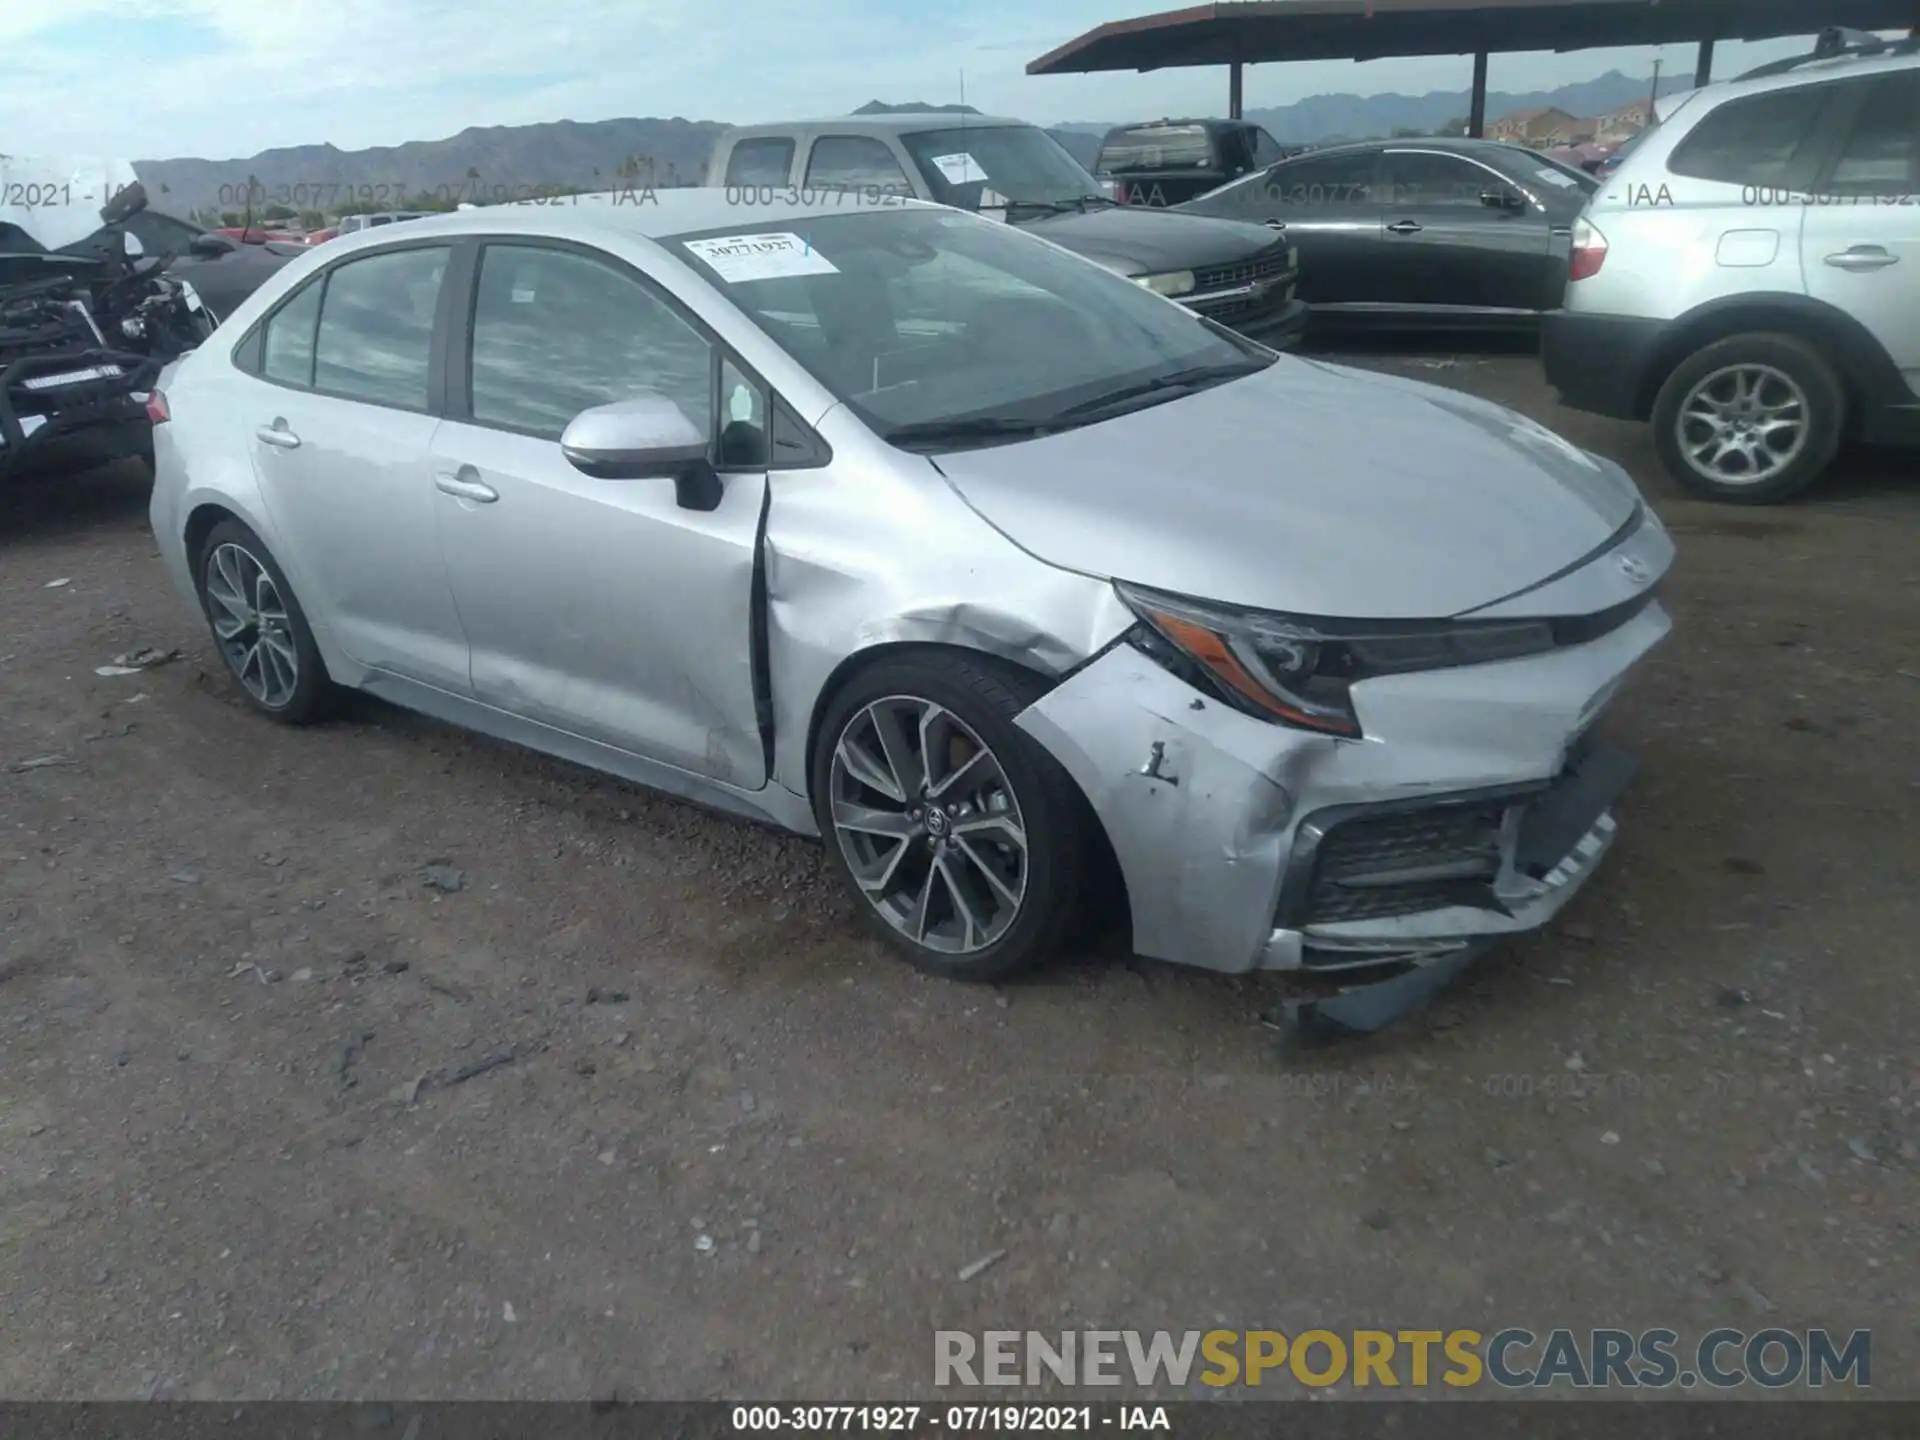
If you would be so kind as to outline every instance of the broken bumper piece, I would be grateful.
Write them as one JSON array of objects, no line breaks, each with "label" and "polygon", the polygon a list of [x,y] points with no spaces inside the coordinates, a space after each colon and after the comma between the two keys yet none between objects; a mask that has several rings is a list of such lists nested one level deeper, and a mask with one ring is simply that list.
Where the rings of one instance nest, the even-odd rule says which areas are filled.
[{"label": "broken bumper piece", "polygon": [[1264,722],[1204,696],[1129,644],[1116,645],[1023,712],[1018,721],[1072,772],[1101,820],[1125,878],[1137,953],[1229,973],[1293,971],[1355,982],[1346,993],[1289,1007],[1301,1034],[1371,1032],[1423,1003],[1502,936],[1544,926],[1590,878],[1616,837],[1613,808],[1635,772],[1632,758],[1589,737],[1626,673],[1666,635],[1670,621],[1656,603],[1621,628],[1587,644],[1516,661],[1376,679],[1354,688],[1366,740],[1335,739]]}]

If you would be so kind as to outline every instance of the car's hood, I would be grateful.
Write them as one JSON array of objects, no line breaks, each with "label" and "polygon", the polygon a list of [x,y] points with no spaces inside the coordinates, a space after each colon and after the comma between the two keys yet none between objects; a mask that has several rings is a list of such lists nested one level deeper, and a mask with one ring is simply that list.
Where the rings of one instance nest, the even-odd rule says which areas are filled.
[{"label": "car's hood", "polygon": [[1239,262],[1275,243],[1279,237],[1265,226],[1137,206],[1103,206],[1080,213],[1064,213],[1022,223],[1020,228],[1120,272],[1132,275],[1157,273]]},{"label": "car's hood", "polygon": [[130,161],[89,157],[0,155],[0,223],[12,224],[50,251],[86,238],[101,228],[100,210],[119,190],[138,179]]},{"label": "car's hood", "polygon": [[1033,441],[940,455],[933,460],[968,503],[1017,544],[1049,563],[1098,576],[1249,607],[1337,618],[1419,618],[1457,615],[1539,583],[1601,548],[1633,515],[1640,495],[1622,470],[1585,453],[1515,412],[1441,387],[1284,356],[1263,372],[1115,419]]}]

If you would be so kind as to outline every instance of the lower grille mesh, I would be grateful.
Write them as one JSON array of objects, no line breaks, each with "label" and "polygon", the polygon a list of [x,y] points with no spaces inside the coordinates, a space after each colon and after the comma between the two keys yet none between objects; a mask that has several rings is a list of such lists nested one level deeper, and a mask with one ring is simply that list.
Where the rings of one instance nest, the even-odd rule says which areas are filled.
[{"label": "lower grille mesh", "polygon": [[1319,844],[1305,918],[1308,925],[1398,916],[1460,904],[1486,906],[1492,903],[1490,884],[1498,876],[1501,860],[1501,832],[1508,805],[1504,801],[1432,807],[1356,817],[1333,826]]}]

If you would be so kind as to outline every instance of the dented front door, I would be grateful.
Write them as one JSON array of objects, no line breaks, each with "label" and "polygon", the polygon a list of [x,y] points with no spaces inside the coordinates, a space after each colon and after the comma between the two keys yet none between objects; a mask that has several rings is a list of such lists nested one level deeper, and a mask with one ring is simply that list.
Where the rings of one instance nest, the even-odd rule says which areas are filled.
[{"label": "dented front door", "polygon": [[720,506],[709,513],[680,508],[672,479],[596,480],[573,468],[554,441],[452,422],[441,425],[434,444],[436,472],[453,482],[438,495],[440,536],[460,619],[469,641],[474,698],[505,711],[735,786],[757,789],[767,778],[754,698],[750,652],[752,576],[766,486],[765,474],[727,474]]}]

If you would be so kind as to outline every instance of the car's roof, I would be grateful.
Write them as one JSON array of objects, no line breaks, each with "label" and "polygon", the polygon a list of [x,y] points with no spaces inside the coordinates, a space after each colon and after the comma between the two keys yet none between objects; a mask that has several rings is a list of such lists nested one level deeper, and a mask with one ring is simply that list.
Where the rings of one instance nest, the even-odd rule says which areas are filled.
[{"label": "car's roof", "polygon": [[1366,140],[1323,146],[1289,158],[1286,162],[1392,149],[1410,149],[1436,151],[1483,159],[1498,156],[1510,157],[1535,153],[1526,148],[1497,140],[1449,136],[1415,136],[1390,139]]},{"label": "car's roof", "polygon": [[1111,127],[1107,133],[1111,135],[1126,132],[1146,131],[1164,127],[1183,127],[1200,126],[1215,131],[1233,129],[1258,128],[1256,122],[1212,117],[1166,117],[1156,119],[1125,123]]},{"label": "car's roof", "polygon": [[409,243],[431,236],[476,233],[528,234],[590,242],[611,235],[656,239],[740,226],[743,230],[772,222],[795,221],[836,215],[896,213],[903,208],[942,208],[891,194],[877,207],[858,190],[838,193],[807,203],[788,203],[777,193],[765,204],[743,203],[718,186],[620,190],[515,202],[424,216],[399,230],[391,227],[367,228],[354,232],[348,244],[354,249]]},{"label": "car's roof", "polygon": [[733,127],[725,134],[724,139],[746,138],[758,135],[780,135],[800,131],[834,130],[845,133],[896,133],[940,129],[1002,127],[1034,128],[1031,122],[1014,118],[955,112],[931,111],[913,111],[815,118]]},{"label": "car's roof", "polygon": [[1840,54],[1821,59],[1810,59],[1792,69],[1746,79],[1734,79],[1679,93],[1687,99],[1689,109],[1702,97],[1717,104],[1722,99],[1794,88],[1838,79],[1885,74],[1920,69],[1920,53],[1903,45],[1897,45],[1884,52],[1869,54]]}]

